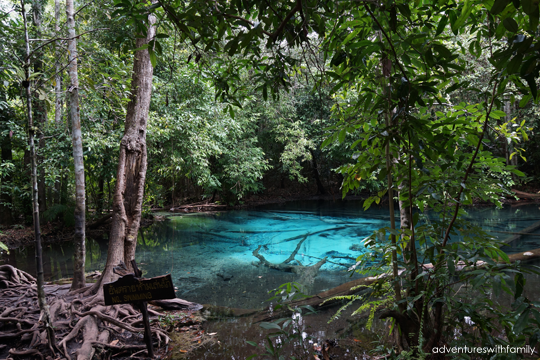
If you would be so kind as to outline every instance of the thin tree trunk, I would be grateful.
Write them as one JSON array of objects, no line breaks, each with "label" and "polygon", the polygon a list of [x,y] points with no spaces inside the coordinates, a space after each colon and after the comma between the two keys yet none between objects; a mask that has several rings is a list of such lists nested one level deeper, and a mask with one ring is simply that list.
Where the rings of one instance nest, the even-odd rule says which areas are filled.
[{"label": "thin tree trunk", "polygon": [[[518,155],[516,154],[512,156],[511,154],[514,152],[514,147],[512,143],[509,144],[506,138],[504,138],[505,146],[505,150],[507,162],[507,165],[513,165],[517,167],[518,163]],[[504,109],[506,114],[506,122],[509,124],[512,118],[511,107],[511,103],[508,97],[505,101]],[[518,182],[518,178],[516,174],[512,173],[511,175],[514,182]]]},{"label": "thin tree trunk", "polygon": [[34,233],[35,239],[35,250],[37,281],[38,302],[47,331],[50,345],[54,345],[54,332],[51,325],[49,309],[47,303],[44,290],[44,286],[43,265],[40,227],[37,170],[37,159],[34,140],[34,127],[32,115],[32,97],[30,85],[30,50],[26,15],[24,7],[24,1],[21,0],[21,10],[23,18],[25,37],[26,57],[24,66],[26,79],[23,83],[26,95],[26,106],[28,121],[29,144],[31,160],[32,188]]},{"label": "thin tree trunk", "polygon": [[[58,45],[57,41],[55,48],[55,55],[56,61],[55,68],[56,72],[55,79],[55,122],[57,126],[60,126],[62,122],[62,109],[63,105],[62,98],[62,87],[61,64],[59,58]],[[55,27],[56,35],[60,37],[60,0],[55,0]]]},{"label": "thin tree trunk", "polygon": [[[390,142],[389,140],[385,147],[385,154],[387,173],[387,187],[389,203],[390,226],[392,230],[396,230],[395,221],[394,195],[393,174],[394,169],[393,166],[394,161],[393,156],[390,150]],[[390,83],[390,79],[392,66],[392,62],[387,57],[384,53],[381,62],[381,67],[383,78],[383,92],[387,99],[387,107],[384,114],[385,125],[388,131],[391,125],[391,117],[392,107]],[[392,253],[392,269],[394,279],[398,278],[397,243],[397,239],[395,235],[391,233],[390,237],[393,248]],[[401,288],[400,283],[395,280],[394,281],[394,290],[397,302],[401,301]],[[400,304],[400,310],[404,311],[404,306]],[[380,40],[382,40],[382,33],[379,33]]]},{"label": "thin tree trunk", "polygon": [[98,184],[97,205],[96,212],[96,216],[98,217],[102,215],[104,206],[104,176],[103,172],[99,175]]},{"label": "thin tree trunk", "polygon": [[[63,116],[62,84],[61,65],[60,57],[60,53],[58,50],[59,42],[55,42],[55,69],[56,73],[55,78],[55,123],[57,127],[61,127]],[[55,28],[56,36],[61,37],[60,28],[60,0],[55,0]],[[53,204],[56,203],[61,203],[61,179],[56,178],[54,188],[54,195],[52,200]],[[63,170],[61,167],[61,173]]]},{"label": "thin tree trunk", "polygon": [[[147,165],[146,131],[152,86],[153,69],[147,49],[136,51],[134,60],[131,96],[127,110],[124,135],[121,141],[116,183],[113,199],[113,217],[108,250],[107,261],[100,284],[114,279],[112,268],[122,261],[131,269],[130,261],[134,259],[137,240],[137,236],[140,223]],[[148,18],[149,24],[147,38],[138,38],[136,42],[136,48],[140,48],[154,38],[155,30],[155,17],[151,14]]]},{"label": "thin tree trunk", "polygon": [[71,82],[69,89],[70,97],[70,101],[69,106],[72,125],[72,134],[73,152],[75,173],[76,195],[76,202],[74,215],[75,219],[75,228],[74,241],[75,245],[74,260],[74,272],[72,286],[72,290],[85,287],[85,179],[81,127],[80,118],[78,88],[77,55],[77,48],[74,15],[74,9],[73,0],[66,0],[66,8],[68,31],[68,48],[69,74]]},{"label": "thin tree trunk", "polygon": [[[0,179],[0,224],[4,226],[9,226],[13,224],[12,209],[10,205],[12,204],[12,198],[11,183],[12,175],[8,174]],[[5,162],[12,162],[12,144],[9,131],[4,138],[0,138],[1,152],[1,160]],[[10,108],[1,111],[0,116],[1,126],[0,131],[8,130],[7,123],[9,116]],[[0,97],[2,100],[6,101],[6,94],[2,93]]]},{"label": "thin tree trunk", "polygon": [[312,158],[312,169],[315,181],[316,181],[317,189],[317,194],[324,195],[327,193],[320,179],[319,175],[318,166],[316,160],[315,153],[314,151],[310,149],[310,151]]},{"label": "thin tree trunk", "polygon": [[[39,166],[38,189],[38,193],[40,212],[47,211],[45,175],[45,169],[41,166]],[[32,2],[33,18],[33,22],[35,30],[35,34],[36,38],[41,38],[41,30],[43,11],[43,4],[39,1]],[[35,101],[35,121],[42,129],[47,121],[47,109],[45,100],[40,100],[38,97]],[[43,50],[39,50],[33,55],[35,56],[34,67],[34,73],[41,73],[43,70]],[[38,136],[38,156],[37,160],[38,164],[42,164],[44,159],[42,153],[45,146],[45,140],[42,132],[40,132]]]}]

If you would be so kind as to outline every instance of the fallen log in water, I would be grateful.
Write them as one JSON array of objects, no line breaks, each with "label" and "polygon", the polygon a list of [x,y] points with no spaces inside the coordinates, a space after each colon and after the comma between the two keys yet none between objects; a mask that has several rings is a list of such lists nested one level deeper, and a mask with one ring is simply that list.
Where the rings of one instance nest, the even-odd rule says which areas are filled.
[{"label": "fallen log in water", "polygon": [[176,298],[175,299],[153,300],[148,302],[152,305],[160,307],[165,310],[182,310],[197,311],[203,308],[203,306],[199,304],[180,299]]},{"label": "fallen log in water", "polygon": [[228,205],[216,204],[201,204],[199,205],[183,205],[175,208],[171,208],[169,211],[174,213],[179,212],[200,211],[198,210],[203,209],[207,211],[209,210],[220,209],[222,210],[228,208]]},{"label": "fallen log in water", "polygon": [[519,234],[515,234],[503,240],[505,243],[509,244],[521,238],[524,234],[529,233],[531,233],[539,229],[540,229],[540,221],[537,222],[521,231]]},{"label": "fallen log in water", "polygon": [[510,262],[513,263],[517,261],[527,262],[528,261],[535,260],[540,258],[540,248],[532,250],[531,250],[520,253],[513,254],[509,255]]},{"label": "fallen log in water", "polygon": [[528,193],[513,189],[511,189],[512,193],[513,191],[517,197],[521,199],[523,198],[536,199],[540,199],[540,194],[536,194]]}]

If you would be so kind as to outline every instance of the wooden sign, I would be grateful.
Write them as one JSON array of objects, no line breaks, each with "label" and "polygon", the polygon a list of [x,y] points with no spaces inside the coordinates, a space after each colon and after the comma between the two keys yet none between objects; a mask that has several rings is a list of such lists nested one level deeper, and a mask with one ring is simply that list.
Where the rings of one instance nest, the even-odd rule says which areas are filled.
[{"label": "wooden sign", "polygon": [[152,300],[167,299],[171,299],[176,298],[171,276],[170,274],[147,279],[136,278],[134,274],[127,274],[120,278],[114,282],[103,284],[105,305],[113,305],[127,303],[147,302]]},{"label": "wooden sign", "polygon": [[114,282],[103,284],[105,305],[111,305],[127,303],[134,303],[135,307],[139,308],[142,314],[145,331],[144,338],[147,346],[148,356],[153,359],[154,358],[152,337],[147,308],[147,301],[165,299],[172,299],[176,298],[171,276],[170,274],[147,279],[141,279],[142,272],[138,267],[135,260],[130,260],[134,273],[127,273],[128,269],[122,261],[112,271],[123,276]]}]

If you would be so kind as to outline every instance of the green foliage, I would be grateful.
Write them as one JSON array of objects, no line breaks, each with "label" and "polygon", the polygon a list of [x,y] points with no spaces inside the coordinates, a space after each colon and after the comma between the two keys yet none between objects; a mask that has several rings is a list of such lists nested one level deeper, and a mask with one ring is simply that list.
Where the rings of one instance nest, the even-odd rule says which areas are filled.
[{"label": "green foliage", "polygon": [[315,145],[311,139],[307,138],[306,133],[299,122],[295,122],[291,124],[279,124],[275,130],[277,135],[276,140],[284,144],[284,149],[281,155],[280,160],[283,166],[284,171],[289,173],[289,177],[292,179],[296,179],[300,182],[306,182],[307,178],[301,174],[302,168],[301,163],[305,161],[311,161],[312,159],[311,151],[315,149]]}]

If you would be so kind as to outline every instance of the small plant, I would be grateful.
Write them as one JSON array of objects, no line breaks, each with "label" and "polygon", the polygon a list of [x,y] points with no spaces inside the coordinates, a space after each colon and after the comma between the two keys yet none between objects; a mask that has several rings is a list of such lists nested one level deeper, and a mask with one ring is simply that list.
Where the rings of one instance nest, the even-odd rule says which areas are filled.
[{"label": "small plant", "polygon": [[[304,331],[304,322],[303,315],[306,310],[308,314],[317,312],[313,307],[308,305],[296,307],[291,306],[292,301],[308,297],[301,290],[302,285],[295,283],[285,283],[278,288],[270,291],[269,293],[274,295],[268,301],[276,300],[278,304],[274,307],[274,311],[279,311],[284,308],[291,312],[291,316],[278,319],[272,322],[263,322],[259,325],[264,329],[275,331],[266,336],[265,353],[252,355],[245,360],[249,360],[259,356],[269,359],[281,360],[288,359],[294,360],[307,359],[310,355],[311,350],[308,345],[313,338]],[[292,344],[295,355],[288,357],[283,354],[285,346]],[[258,344],[252,341],[247,341],[247,343],[258,348]]]},{"label": "small plant", "polygon": [[172,331],[180,319],[180,317],[176,317],[170,314],[166,314],[168,315],[158,317],[158,322],[160,327],[165,329],[168,331]]}]

